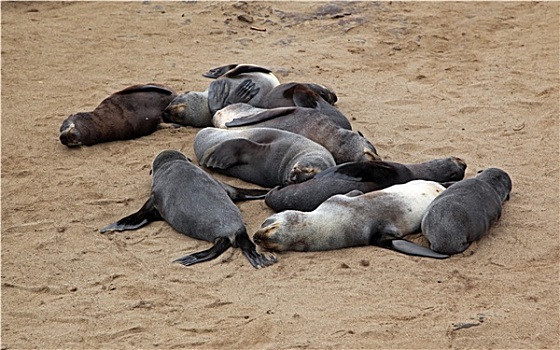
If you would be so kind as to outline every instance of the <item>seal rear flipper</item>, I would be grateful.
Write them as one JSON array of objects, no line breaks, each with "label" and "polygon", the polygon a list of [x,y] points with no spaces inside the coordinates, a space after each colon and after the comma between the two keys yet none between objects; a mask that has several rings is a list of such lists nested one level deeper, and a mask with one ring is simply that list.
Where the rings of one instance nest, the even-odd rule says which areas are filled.
[{"label": "seal rear flipper", "polygon": [[229,185],[220,181],[219,182],[222,187],[226,192],[233,202],[240,201],[249,200],[264,199],[270,190],[266,189],[249,189],[241,188]]},{"label": "seal rear flipper", "polygon": [[237,138],[224,141],[215,147],[208,150],[203,156],[200,161],[200,164],[210,168],[227,169],[237,165],[246,164],[250,159],[250,154],[252,154],[259,151],[266,146],[243,138]]},{"label": "seal rear flipper", "polygon": [[280,107],[276,108],[270,109],[246,117],[236,118],[229,122],[225,124],[228,127],[234,127],[239,126],[250,125],[270,120],[276,118],[291,114],[296,110],[296,107]]},{"label": "seal rear flipper", "polygon": [[210,69],[208,72],[202,74],[202,76],[207,78],[216,79],[238,66],[238,64],[229,64],[231,65],[226,65]]},{"label": "seal rear flipper", "polygon": [[254,65],[246,64],[239,64],[225,72],[225,77],[229,78],[233,78],[245,73],[263,73],[268,74],[273,72],[269,69],[264,67]]},{"label": "seal rear flipper", "polygon": [[394,240],[390,240],[383,242],[380,246],[399,252],[409,255],[424,257],[439,259],[444,259],[449,257],[449,255],[441,254],[434,251],[428,248],[406,240],[402,239],[398,239]]},{"label": "seal rear flipper", "polygon": [[214,245],[209,249],[182,257],[173,261],[179,263],[185,266],[187,266],[215,259],[231,247],[231,243],[228,237],[221,237],[216,240]]},{"label": "seal rear flipper", "polygon": [[134,230],[146,225],[151,222],[155,221],[162,220],[161,215],[153,205],[152,196],[143,206],[139,211],[123,218],[114,223],[107,226],[99,230],[102,233],[114,231]]},{"label": "seal rear flipper", "polygon": [[249,238],[246,231],[244,231],[236,235],[236,246],[242,250],[242,252],[249,261],[253,267],[258,269],[272,265],[278,261],[275,256],[268,257],[262,254],[259,254],[256,250],[256,246]]}]

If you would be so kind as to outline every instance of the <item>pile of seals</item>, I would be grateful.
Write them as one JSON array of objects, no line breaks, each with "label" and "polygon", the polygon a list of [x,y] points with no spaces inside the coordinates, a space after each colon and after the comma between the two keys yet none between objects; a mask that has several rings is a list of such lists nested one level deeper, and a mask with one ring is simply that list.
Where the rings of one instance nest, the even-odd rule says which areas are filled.
[{"label": "pile of seals", "polygon": [[[178,150],[163,150],[152,162],[152,185],[150,198],[139,211],[101,229],[101,233],[137,229],[153,221],[164,220],[179,233],[214,243],[210,249],[181,257],[175,261],[187,266],[216,258],[230,247],[238,247],[256,269],[277,263],[277,258],[257,252],[255,244],[269,251],[321,251],[354,246],[375,245],[411,255],[442,259],[466,250],[472,242],[481,238],[500,217],[503,203],[508,199],[513,185],[509,175],[501,169],[489,168],[470,179],[464,179],[467,163],[454,156],[413,164],[404,164],[382,160],[373,144],[360,133],[352,130],[351,122],[335,105],[338,99],[336,93],[328,87],[314,83],[281,82],[269,69],[251,64],[231,64],[211,69],[202,75],[213,80],[205,91],[179,94],[162,84],[135,85],[110,95],[92,111],[70,115],[60,127],[60,142],[69,147],[136,138],[152,133],[161,127],[199,127],[193,146],[200,168]],[[235,201],[263,199],[276,213],[265,220],[251,241]],[[212,177],[203,167],[267,188],[253,189],[233,187]],[[421,231],[429,243],[429,248],[404,239],[406,235]]]}]

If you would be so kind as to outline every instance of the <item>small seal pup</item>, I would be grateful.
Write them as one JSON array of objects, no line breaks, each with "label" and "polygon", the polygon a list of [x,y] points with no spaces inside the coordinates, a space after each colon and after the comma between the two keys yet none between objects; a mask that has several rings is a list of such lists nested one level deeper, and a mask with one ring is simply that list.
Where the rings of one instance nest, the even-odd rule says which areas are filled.
[{"label": "small seal pup", "polygon": [[150,198],[139,211],[124,218],[100,230],[101,233],[112,231],[135,230],[155,220],[164,220],[177,231],[193,238],[209,241],[215,244],[209,249],[174,260],[186,266],[214,259],[231,247],[238,247],[255,268],[265,267],[276,262],[276,258],[269,258],[258,253],[254,244],[249,239],[240,211],[230,198],[224,189],[223,185],[195,165],[182,153],[174,150],[164,150],[155,157],[152,166],[152,186]]},{"label": "small seal pup", "polygon": [[427,207],[445,188],[440,184],[432,181],[414,180],[405,184],[395,185],[385,189],[364,194],[356,189],[344,195],[335,195],[310,212],[288,210],[268,217],[253,236],[254,243],[268,250],[281,251],[291,250],[298,251],[317,251],[330,250],[356,246],[375,245],[408,254],[434,258],[445,258],[449,256],[434,252],[427,248],[402,239],[406,235],[419,231],[422,217]]},{"label": "small seal pup", "polygon": [[343,194],[353,190],[358,190],[365,193],[378,190],[417,179],[434,181],[442,183],[462,180],[466,169],[466,164],[462,159],[455,157],[448,157],[415,164],[402,164],[394,162],[382,161],[352,162],[338,165],[323,171],[310,180],[300,184],[294,184],[280,188],[274,188],[265,196],[265,203],[276,212],[291,209],[303,211],[312,211],[331,196],[338,194]]},{"label": "small seal pup", "polygon": [[316,109],[297,107],[282,107],[270,109],[262,109],[242,103],[237,103],[228,106],[217,112],[212,119],[215,127],[223,126],[230,129],[261,127],[273,128],[292,132],[303,136],[322,145],[331,152],[337,164],[356,161],[381,160],[375,147],[360,133],[343,128],[331,121],[329,117]]},{"label": "small seal pup", "polygon": [[508,199],[512,188],[512,182],[510,176],[503,170],[496,168],[490,168],[478,173],[474,178],[460,181],[452,185],[429,206],[422,220],[422,232],[429,242],[432,250],[446,254],[457,254],[467,249],[472,242],[480,239],[501,216],[503,202]]},{"label": "small seal pup", "polygon": [[224,174],[266,187],[271,187],[306,181],[321,171],[335,165],[332,155],[322,146],[302,136],[286,131],[269,128],[256,128],[244,130],[227,130],[209,127],[200,130],[195,137],[194,150],[200,164]]},{"label": "small seal pup", "polygon": [[176,96],[175,91],[165,85],[157,84],[146,84],[142,85],[134,85],[112,94],[104,100],[91,112],[82,112],[70,115],[61,125],[59,138],[61,143],[69,147],[74,147],[84,145],[88,146],[104,142],[131,139],[151,134],[158,128],[163,121],[162,116],[164,110],[167,106]]},{"label": "small seal pup", "polygon": [[[232,103],[243,102],[254,104],[259,103],[262,98],[276,86],[280,84],[279,80],[269,69],[254,65],[245,64],[241,65],[230,65],[214,68],[202,75],[207,77],[216,78],[204,92],[188,91],[178,96],[169,104],[164,113],[164,118],[178,124],[186,126],[203,127],[212,126],[212,117],[216,111]],[[246,87],[249,83],[251,88]]]}]

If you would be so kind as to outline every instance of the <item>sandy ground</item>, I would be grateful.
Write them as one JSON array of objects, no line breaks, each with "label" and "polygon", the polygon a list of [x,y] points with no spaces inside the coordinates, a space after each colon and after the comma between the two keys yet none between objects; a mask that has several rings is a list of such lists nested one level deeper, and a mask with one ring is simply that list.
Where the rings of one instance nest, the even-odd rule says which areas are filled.
[{"label": "sandy ground", "polygon": [[[119,348],[269,348],[559,348],[559,129],[559,2],[528,3],[372,3],[230,2],[120,3],[2,3],[2,348]],[[400,162],[417,162],[454,155],[468,162],[467,178],[486,167],[497,166],[509,172],[514,184],[510,202],[506,202],[502,218],[489,235],[462,254],[443,261],[411,257],[371,246],[327,252],[278,254],[279,264],[255,271],[238,250],[231,250],[215,261],[186,268],[170,261],[187,253],[207,248],[209,243],[182,236],[161,221],[135,231],[102,236],[97,229],[139,209],[148,196],[151,183],[149,169],[153,157],[163,149],[179,149],[194,159],[192,144],[197,129],[162,130],[141,139],[70,149],[58,143],[58,127],[69,114],[93,109],[104,97],[131,84],[155,82],[167,84],[180,92],[205,89],[210,81],[200,75],[211,67],[232,63],[253,63],[269,67],[284,81],[310,81],[329,85],[339,93],[338,106],[375,145],[383,158]],[[272,211],[261,201],[239,204],[251,235]],[[238,180],[219,177],[232,184],[250,186]],[[240,14],[252,17],[252,24],[238,19]]]}]

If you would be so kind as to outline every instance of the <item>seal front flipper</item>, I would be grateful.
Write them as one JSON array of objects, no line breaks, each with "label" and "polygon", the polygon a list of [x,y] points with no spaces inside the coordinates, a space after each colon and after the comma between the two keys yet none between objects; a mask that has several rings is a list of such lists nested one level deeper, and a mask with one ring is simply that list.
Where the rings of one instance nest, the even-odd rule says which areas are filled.
[{"label": "seal front flipper", "polygon": [[247,164],[251,157],[251,154],[257,153],[268,146],[261,144],[242,138],[236,138],[227,140],[212,148],[206,151],[200,161],[201,165],[211,168],[226,169],[230,168],[236,165]]},{"label": "seal front flipper", "polygon": [[232,127],[248,125],[254,124],[262,122],[287,115],[291,114],[296,111],[296,107],[280,107],[276,108],[270,109],[255,114],[247,117],[236,118],[229,122],[225,124],[228,127]]},{"label": "seal front flipper", "polygon": [[229,185],[220,181],[219,183],[224,189],[233,202],[240,201],[249,200],[264,199],[270,190],[266,189],[249,189],[241,188]]},{"label": "seal front flipper", "polygon": [[256,96],[260,90],[251,79],[247,79],[237,86],[237,87],[227,98],[223,107],[231,104],[240,103],[245,103],[249,102],[252,98]]},{"label": "seal front flipper", "polygon": [[225,72],[224,76],[229,78],[233,78],[246,73],[267,73],[265,74],[272,73],[270,69],[263,67],[255,65],[249,64],[239,64]]},{"label": "seal front flipper", "polygon": [[321,178],[338,179],[350,181],[384,183],[386,182],[388,178],[396,178],[398,172],[395,168],[395,166],[382,161],[368,161],[364,162],[352,162],[341,164],[337,166],[326,169],[316,175],[315,178]]},{"label": "seal front flipper", "polygon": [[402,239],[398,239],[394,240],[385,241],[382,245],[383,247],[409,255],[424,257],[439,259],[444,259],[449,257],[449,255],[441,254],[434,251],[430,249],[412,242]]},{"label": "seal front flipper", "polygon": [[174,260],[174,262],[178,262],[183,265],[187,266],[211,260],[216,258],[227,250],[231,247],[231,243],[228,237],[221,237],[216,240],[214,245],[209,249],[182,257],[178,259]]},{"label": "seal front flipper", "polygon": [[213,115],[219,110],[226,106],[226,102],[229,96],[231,87],[231,82],[228,80],[214,80],[207,89],[208,93],[208,105],[211,115]]},{"label": "seal front flipper", "polygon": [[161,220],[163,220],[160,214],[157,210],[153,205],[153,200],[151,196],[150,198],[143,206],[139,211],[121,219],[116,222],[101,229],[100,230],[101,233],[115,231],[134,230],[146,225],[151,222]]},{"label": "seal front flipper", "polygon": [[291,90],[293,103],[299,107],[311,108],[316,109],[319,105],[319,101],[320,96],[311,89],[301,84],[296,84]]},{"label": "seal front flipper", "polygon": [[256,250],[256,246],[249,238],[246,231],[236,234],[236,246],[242,250],[242,252],[252,265],[254,267],[258,269],[269,266],[277,262],[277,260],[274,256],[268,257],[262,254],[259,254]]}]

